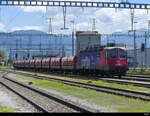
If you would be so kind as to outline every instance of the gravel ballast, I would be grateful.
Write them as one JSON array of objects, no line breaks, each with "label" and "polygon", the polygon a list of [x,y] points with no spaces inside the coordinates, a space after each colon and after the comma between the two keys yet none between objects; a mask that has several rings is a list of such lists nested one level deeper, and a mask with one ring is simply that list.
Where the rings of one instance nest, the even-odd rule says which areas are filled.
[{"label": "gravel ballast", "polygon": [[[89,104],[86,100],[80,99],[76,97],[69,95],[69,96],[62,93],[58,92],[57,91],[44,88],[37,87],[35,88],[39,88],[43,90],[48,92],[49,93],[59,96],[66,100],[78,103],[78,104],[83,105],[90,108],[95,109],[99,112],[115,112],[115,110],[111,108],[101,106],[94,104]],[[12,74],[11,73],[7,75],[9,78],[12,78],[19,81],[23,81],[25,79],[17,78]],[[25,84],[27,84],[26,82]]]},{"label": "gravel ballast", "polygon": [[23,87],[17,84],[5,79],[1,78],[0,81],[6,84],[7,86],[12,87],[13,87],[14,90],[18,92],[22,95],[28,97],[28,99],[32,100],[33,102],[39,104],[45,109],[47,109],[48,112],[76,112],[78,111],[74,110],[73,109],[66,106],[53,100],[51,100],[51,99],[41,95],[36,92],[33,91],[29,89]]},{"label": "gravel ballast", "polygon": [[33,106],[23,99],[21,98],[17,95],[11,91],[7,89],[7,88],[0,84],[0,103],[3,103],[1,104],[12,109],[17,109],[13,111],[16,112],[39,112],[38,110],[33,107]]}]

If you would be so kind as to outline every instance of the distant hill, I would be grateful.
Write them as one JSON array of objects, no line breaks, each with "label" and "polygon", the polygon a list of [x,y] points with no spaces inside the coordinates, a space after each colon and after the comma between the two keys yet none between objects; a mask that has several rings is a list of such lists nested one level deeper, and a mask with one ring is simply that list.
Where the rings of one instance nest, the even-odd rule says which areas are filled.
[{"label": "distant hill", "polygon": [[[60,50],[64,49],[66,51],[66,55],[71,55],[72,41],[71,37],[64,37],[48,36],[44,36],[48,34],[46,33],[41,31],[35,30],[21,30],[19,31],[15,31],[10,33],[13,34],[33,34],[33,36],[25,36],[27,35],[19,36],[7,36],[7,33],[3,32],[0,32],[0,47],[1,49],[5,49],[8,53],[12,52],[12,57],[14,58],[16,53],[15,52],[16,49],[18,49],[19,53],[19,57],[20,59],[27,56],[29,48],[30,48],[32,49],[31,54],[33,55],[44,54],[57,54],[63,52]],[[126,36],[118,36],[120,37],[115,36],[112,36],[108,37],[104,37],[103,36],[101,44],[105,44],[108,42],[123,43],[130,46],[130,49],[133,49],[133,36],[132,37]],[[145,38],[136,38],[137,48],[139,48],[144,41]],[[143,35],[146,33],[143,31],[148,31],[145,29],[141,29],[136,31],[136,35]],[[127,33],[129,32],[116,32],[112,34],[120,34],[133,35],[133,33],[134,32]],[[38,36],[36,35],[40,34],[43,36]],[[41,49],[45,50],[41,52],[40,49]],[[148,42],[148,47],[150,47],[149,43]],[[128,47],[129,49],[129,46],[127,46]],[[32,48],[31,46],[32,44]]]},{"label": "distant hill", "polygon": [[[16,31],[9,33],[12,34],[22,34],[22,36],[15,36],[17,35],[12,36],[8,36],[7,33],[3,32],[0,33],[0,48],[5,50],[9,53],[12,52],[11,57],[15,58],[16,50],[16,49],[18,50],[19,58],[20,59],[24,58],[22,57],[27,57],[27,55],[30,47],[31,54],[30,52],[31,55],[35,55],[44,54],[42,55],[51,54],[58,54],[60,53],[62,49],[66,50],[66,54],[69,55],[71,55],[71,39],[67,37],[62,37],[52,36],[54,35],[47,36],[47,33],[41,31],[35,30],[19,30],[21,31]],[[28,36],[25,34],[32,34],[32,36]],[[38,35],[41,34],[40,36]]]},{"label": "distant hill", "polygon": [[[133,37],[134,33],[135,32],[130,32],[127,31],[123,32],[115,32],[111,34],[114,35],[122,35],[123,34],[127,36],[111,36],[103,38],[102,39],[102,44],[106,44],[108,42],[122,43],[126,44],[127,48],[131,49],[133,49],[134,39],[134,35]],[[147,32],[147,29],[140,29],[135,31],[136,39],[137,48],[140,48],[142,43],[145,43],[145,39],[144,35],[145,37],[145,32]],[[149,48],[150,46],[150,44],[148,43],[147,44]],[[138,37],[141,35],[143,35],[143,37]],[[130,45],[130,48],[129,47]]]},{"label": "distant hill", "polygon": [[26,34],[46,34],[46,33],[41,31],[35,30],[21,30],[12,32],[11,33],[17,34],[15,33],[19,34],[23,34],[21,33]]}]

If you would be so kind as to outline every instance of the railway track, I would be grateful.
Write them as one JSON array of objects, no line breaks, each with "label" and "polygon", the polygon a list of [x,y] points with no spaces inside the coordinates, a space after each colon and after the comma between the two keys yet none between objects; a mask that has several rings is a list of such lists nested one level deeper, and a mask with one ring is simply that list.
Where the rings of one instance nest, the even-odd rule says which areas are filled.
[{"label": "railway track", "polygon": [[[146,78],[142,77],[144,78],[135,77],[123,76],[121,79],[116,77],[117,78],[105,78],[98,76],[96,76],[92,79],[97,80],[100,80],[113,83],[125,84],[128,85],[128,84],[131,85],[129,84],[137,86],[142,87],[150,88],[150,78]],[[92,80],[91,76],[76,75],[72,75],[68,74],[67,75],[63,74],[62,75],[58,74],[53,74],[51,75],[59,76],[63,76],[71,78],[79,78],[90,79],[91,81],[91,78]],[[27,75],[30,76],[30,75],[31,74]],[[11,70],[10,72],[12,72]],[[21,71],[20,73],[22,73]],[[31,76],[33,76],[32,74]]]},{"label": "railway track", "polygon": [[122,77],[124,78],[119,79],[121,78],[101,78],[98,80],[106,81],[107,82],[116,83],[129,85],[133,85],[137,86],[142,87],[150,88],[150,82],[146,81],[145,79],[141,79],[130,77]]},{"label": "railway track", "polygon": [[[91,76],[93,75],[89,76],[79,75],[69,74],[65,74],[53,73],[50,75],[59,76],[73,78],[77,78],[81,79],[79,78],[94,80],[100,80],[113,83],[125,84],[127,85],[129,84],[137,86],[142,87],[150,88],[150,78],[144,77],[129,76],[124,76],[121,78],[116,77],[114,78],[110,78],[110,77],[108,78],[104,77],[106,78],[99,76]],[[15,72],[13,71],[6,71],[9,72]],[[29,74],[28,76],[30,76]]]},{"label": "railway track", "polygon": [[34,86],[24,84],[11,78],[7,77],[6,73],[4,76],[3,74],[3,78],[0,79],[0,84],[1,84],[9,89],[20,96],[21,97],[30,103],[40,111],[43,112],[100,112],[94,109],[89,108],[80,104],[74,103],[70,101],[66,100],[61,97],[53,95],[52,95],[41,89],[33,87]]},{"label": "railway track", "polygon": [[145,77],[139,76],[141,77],[137,76],[130,76],[126,75],[128,76],[123,76],[122,79],[133,80],[137,81],[150,82],[150,77]]},{"label": "railway track", "polygon": [[145,78],[150,78],[150,76],[148,75],[144,75],[140,74],[142,75],[136,74],[128,74],[127,72],[126,76],[132,77]]},{"label": "railway track", "polygon": [[53,81],[62,82],[62,83],[70,85],[75,86],[86,88],[98,91],[107,93],[114,94],[122,96],[124,96],[132,98],[136,98],[141,99],[146,101],[150,101],[150,93],[146,92],[138,91],[123,89],[110,87],[103,86],[92,84],[80,82],[73,81],[69,80],[65,80],[63,79],[50,77],[42,76],[37,76],[30,74],[19,72],[10,72],[13,73],[21,75],[28,76],[35,78],[48,80]]}]

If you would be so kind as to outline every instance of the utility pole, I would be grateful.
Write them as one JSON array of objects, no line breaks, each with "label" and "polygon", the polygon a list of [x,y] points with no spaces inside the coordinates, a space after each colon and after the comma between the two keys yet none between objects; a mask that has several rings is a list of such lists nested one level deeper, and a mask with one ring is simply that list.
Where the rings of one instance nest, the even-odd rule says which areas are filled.
[{"label": "utility pole", "polygon": [[62,47],[62,57],[66,56],[65,55],[64,44]]},{"label": "utility pole", "polygon": [[29,41],[28,48],[27,58],[29,59],[31,54],[30,51],[32,48],[32,39],[30,37]]},{"label": "utility pole", "polygon": [[51,42],[49,38],[48,42],[47,55],[47,56],[50,55],[51,48],[50,45],[51,47]]},{"label": "utility pole", "polygon": [[138,22],[134,22],[134,9],[132,9],[130,10],[131,14],[131,30],[134,34],[134,41],[133,39],[134,43],[133,41],[134,45],[134,65],[136,68],[137,64],[137,56],[136,43],[136,34],[135,23],[136,23]]},{"label": "utility pole", "polygon": [[67,8],[65,7],[63,7],[63,14],[64,24],[63,28],[60,29],[64,30],[69,28],[66,27],[66,14]]},{"label": "utility pole", "polygon": [[133,32],[134,20],[134,9],[130,9],[131,15],[131,29]]},{"label": "utility pole", "polygon": [[[62,48],[62,43],[63,37],[61,37],[63,36],[59,37],[59,49],[61,50]],[[61,55],[61,51],[60,52],[60,57]]]},{"label": "utility pole", "polygon": [[18,38],[16,38],[16,49],[15,60],[18,60]]},{"label": "utility pole", "polygon": [[145,51],[145,68],[147,67],[147,63],[146,65],[147,61],[147,48],[146,50],[147,42],[148,32],[145,31],[145,49],[144,47]]},{"label": "utility pole", "polygon": [[40,50],[40,55],[43,56],[42,47],[41,38],[40,40],[40,46],[39,44]]},{"label": "utility pole", "polygon": [[57,36],[55,39],[55,52],[53,52],[57,54],[58,53],[57,48]]},{"label": "utility pole", "polygon": [[95,31],[96,29],[96,19],[94,17],[92,20],[92,31]]},{"label": "utility pole", "polygon": [[[19,36],[19,48],[22,49],[22,36]],[[22,57],[23,56],[23,52],[22,54],[21,50],[19,55]]]},{"label": "utility pole", "polygon": [[12,61],[11,63],[12,59],[12,52],[10,47],[9,59],[9,64],[13,65],[12,64]]},{"label": "utility pole", "polygon": [[[145,69],[147,67],[147,39],[149,39],[149,33],[150,33],[150,20],[148,20],[148,30],[147,30],[147,34],[146,34],[146,32],[145,33],[146,34],[145,36]],[[148,35],[146,36],[146,35]]]},{"label": "utility pole", "polygon": [[137,65],[137,56],[136,43],[136,34],[135,23],[136,23],[138,22],[134,22],[134,29],[133,30],[129,30],[129,32],[133,32],[134,36],[133,42],[134,46],[133,44],[134,48],[134,57],[133,59],[134,67],[138,66]]},{"label": "utility pole", "polygon": [[134,33],[134,58],[135,68],[137,65],[137,54],[136,41],[136,33],[135,24],[138,22],[134,22],[134,31],[133,29]]},{"label": "utility pole", "polygon": [[75,24],[74,20],[72,21],[71,22],[73,26],[72,27],[72,56],[74,56],[74,38],[75,32],[74,34],[75,28]]},{"label": "utility pole", "polygon": [[48,18],[48,22],[49,26],[48,33],[51,34],[52,34],[52,18]]}]

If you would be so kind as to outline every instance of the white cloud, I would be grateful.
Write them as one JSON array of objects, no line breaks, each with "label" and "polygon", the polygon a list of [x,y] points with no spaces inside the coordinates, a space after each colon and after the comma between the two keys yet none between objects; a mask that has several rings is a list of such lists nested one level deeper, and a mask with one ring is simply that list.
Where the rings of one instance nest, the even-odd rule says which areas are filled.
[{"label": "white cloud", "polygon": [[34,12],[38,12],[45,13],[46,11],[46,7],[42,6],[26,6],[24,7],[20,6],[21,9],[25,12],[30,12],[28,13]]},{"label": "white cloud", "polygon": [[[96,20],[96,29],[101,33],[111,33],[119,30],[124,31],[125,31],[131,28],[131,24],[130,9],[120,9],[114,10],[116,9],[97,8],[83,8],[85,9],[79,8],[68,8],[67,6],[66,25],[69,26],[71,20],[75,20],[77,30],[91,30],[92,26],[91,28],[92,23],[91,18],[95,18]],[[50,17],[53,18],[52,23],[53,28],[54,30],[58,28],[59,29],[63,26],[63,22],[62,7],[48,7],[47,12],[46,11],[46,7],[37,6],[34,6],[30,7],[26,7],[22,10],[25,12],[29,12],[46,13],[46,17]],[[145,13],[147,12],[144,10],[135,10],[135,21],[139,22],[136,25],[137,30],[138,29],[143,28],[147,28],[147,20],[150,19],[150,15]],[[75,0],[78,1],[91,1],[108,2],[113,0]],[[120,0],[116,0],[117,3]],[[19,27],[15,28],[18,29],[19,29]],[[23,8],[22,6],[21,8]]]},{"label": "white cloud", "polygon": [[0,23],[0,29],[2,29],[6,26],[4,24]]},{"label": "white cloud", "polygon": [[25,30],[38,30],[42,31],[43,29],[43,27],[41,26],[25,26],[21,27],[15,27],[10,30],[12,31]]},{"label": "white cloud", "polygon": [[91,28],[88,22],[81,22],[83,23],[79,23],[76,25],[76,29],[82,31],[91,30]]},{"label": "white cloud", "polygon": [[5,25],[1,23],[0,24],[0,30],[1,32],[5,32],[6,30],[5,29]]},{"label": "white cloud", "polygon": [[[128,30],[130,27],[130,10],[118,10],[117,12],[113,9],[86,9],[86,11],[84,12],[80,11],[80,14],[79,14],[77,16],[76,11],[71,12],[71,9],[67,15],[67,24],[71,22],[68,21],[75,19],[75,23],[76,23],[77,30],[82,30],[86,31],[87,30],[91,30],[92,28],[92,20],[90,19],[95,18],[96,20],[96,29],[101,33],[111,33],[119,30],[124,31]],[[55,15],[55,19],[53,23],[53,26],[62,26],[63,24],[63,18],[62,13],[57,13],[59,14]],[[79,11],[77,11],[78,13],[79,13]]]},{"label": "white cloud", "polygon": [[116,29],[116,32],[123,32],[123,30],[121,29]]}]

